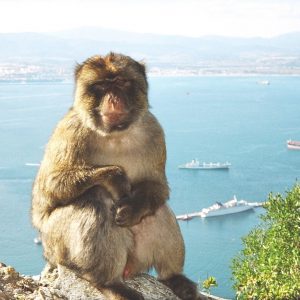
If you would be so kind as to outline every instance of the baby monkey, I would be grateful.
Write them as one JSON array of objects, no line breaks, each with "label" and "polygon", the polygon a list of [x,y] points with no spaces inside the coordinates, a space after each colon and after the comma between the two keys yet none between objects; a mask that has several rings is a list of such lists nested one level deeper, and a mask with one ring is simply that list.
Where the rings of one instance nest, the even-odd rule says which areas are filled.
[{"label": "baby monkey", "polygon": [[174,293],[184,300],[201,299],[195,284],[182,274],[184,259],[184,245],[181,233],[175,217],[166,202],[169,196],[169,189],[165,173],[166,151],[163,130],[156,119],[149,110],[148,97],[148,85],[144,66],[131,58],[120,54],[111,53],[105,56],[93,56],[77,67],[75,73],[76,85],[74,105],[59,123],[49,141],[33,187],[32,198],[32,218],[34,226],[40,231],[44,250],[44,255],[48,262],[54,266],[61,264],[69,268],[101,290],[109,299],[130,300],[140,300],[144,299],[140,293],[126,286],[123,280],[154,267],[158,274],[158,279],[172,289]]}]

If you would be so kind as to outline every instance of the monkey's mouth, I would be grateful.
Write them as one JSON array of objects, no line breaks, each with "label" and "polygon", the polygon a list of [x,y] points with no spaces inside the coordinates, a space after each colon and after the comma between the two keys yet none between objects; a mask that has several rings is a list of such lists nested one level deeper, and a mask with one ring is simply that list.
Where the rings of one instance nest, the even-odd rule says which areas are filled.
[{"label": "monkey's mouth", "polygon": [[121,96],[113,93],[107,93],[102,100],[101,115],[104,126],[111,128],[119,129],[123,129],[128,126],[128,121],[130,113],[130,111],[127,106],[124,97]]}]

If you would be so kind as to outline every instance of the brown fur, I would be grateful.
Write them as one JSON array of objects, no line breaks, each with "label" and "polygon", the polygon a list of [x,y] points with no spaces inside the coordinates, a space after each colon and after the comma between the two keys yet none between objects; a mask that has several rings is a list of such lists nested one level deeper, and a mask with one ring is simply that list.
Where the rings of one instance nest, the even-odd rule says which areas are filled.
[{"label": "brown fur", "polygon": [[[76,89],[74,105],[57,126],[46,148],[45,154],[33,187],[32,212],[33,225],[41,232],[45,258],[53,265],[62,264],[72,269],[106,293],[113,293],[116,299],[144,299],[140,294],[128,288],[122,281],[124,274],[127,278],[155,266],[161,279],[171,286],[172,277],[181,274],[184,260],[184,247],[182,237],[175,216],[165,203],[170,194],[165,174],[166,151],[163,131],[156,119],[148,110],[147,83],[144,66],[126,56],[111,53],[105,57],[95,56],[87,60],[76,68]],[[193,291],[193,296],[182,299],[196,299],[197,295]],[[174,291],[181,297],[180,287]],[[181,280],[176,277],[176,283]],[[191,283],[191,290],[195,286]]]}]

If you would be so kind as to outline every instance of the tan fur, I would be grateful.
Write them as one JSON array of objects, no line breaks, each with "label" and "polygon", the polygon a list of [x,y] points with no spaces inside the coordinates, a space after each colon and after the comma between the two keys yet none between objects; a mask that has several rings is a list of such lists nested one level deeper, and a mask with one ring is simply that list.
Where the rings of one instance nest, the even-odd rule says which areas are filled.
[{"label": "tan fur", "polygon": [[[32,210],[33,225],[41,232],[45,258],[53,265],[62,264],[72,269],[98,287],[116,295],[116,299],[143,299],[141,295],[124,286],[121,282],[125,271],[131,276],[155,266],[161,279],[167,279],[182,272],[184,257],[184,247],[182,237],[174,215],[165,202],[169,196],[169,190],[165,174],[166,151],[163,131],[156,119],[148,110],[147,85],[144,67],[130,58],[125,56],[112,53],[104,57],[96,56],[89,59],[76,69],[76,88],[74,105],[57,126],[46,148],[45,154],[33,187]],[[114,107],[125,109],[121,119]],[[110,114],[105,119],[103,112]]]}]

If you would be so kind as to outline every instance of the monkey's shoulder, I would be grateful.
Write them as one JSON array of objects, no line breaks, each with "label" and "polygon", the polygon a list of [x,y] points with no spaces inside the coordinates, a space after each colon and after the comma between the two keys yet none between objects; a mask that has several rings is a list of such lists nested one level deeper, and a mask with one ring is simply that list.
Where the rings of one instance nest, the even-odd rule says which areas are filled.
[{"label": "monkey's shoulder", "polygon": [[87,137],[89,135],[90,129],[85,125],[83,120],[79,114],[72,107],[67,114],[59,121],[55,129],[52,137],[55,138],[59,138],[62,136],[65,138],[78,139]]},{"label": "monkey's shoulder", "polygon": [[148,124],[156,130],[163,132],[163,130],[158,120],[154,114],[152,114],[149,110],[148,113],[144,115],[145,119],[145,124],[147,124],[148,126]]},{"label": "monkey's shoulder", "polygon": [[57,125],[46,147],[45,158],[49,158],[51,155],[51,161],[54,157],[62,161],[75,159],[79,157],[84,157],[85,153],[89,151],[89,146],[91,138],[91,130],[83,124],[82,119],[78,115],[78,114],[71,109]]}]

